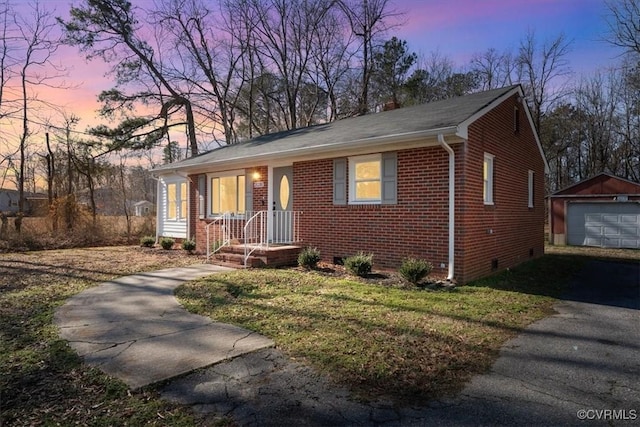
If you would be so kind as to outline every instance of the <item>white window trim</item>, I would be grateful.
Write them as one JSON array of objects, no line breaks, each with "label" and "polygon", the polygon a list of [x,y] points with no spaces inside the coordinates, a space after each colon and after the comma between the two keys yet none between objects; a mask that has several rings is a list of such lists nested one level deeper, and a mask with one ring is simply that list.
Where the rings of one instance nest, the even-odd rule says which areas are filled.
[{"label": "white window trim", "polygon": [[[382,156],[379,152],[378,154],[374,154],[359,156],[353,156],[348,158],[349,178],[348,184],[349,190],[349,204],[352,205],[381,204],[382,202]],[[378,161],[380,164],[380,177],[379,177],[381,193],[379,199],[356,199],[356,192],[355,169],[356,163],[366,162],[370,162],[373,161]]]},{"label": "white window trim", "polygon": [[528,208],[533,208],[534,206],[534,184],[535,174],[533,170],[528,170]]},{"label": "white window trim", "polygon": [[[483,190],[483,200],[485,205],[494,205],[494,162],[495,156],[488,153],[484,153],[482,174]],[[488,162],[488,169],[487,190],[485,195],[484,192],[484,162]]]},{"label": "white window trim", "polygon": [[[212,178],[220,178],[232,176],[236,176],[244,175],[246,180],[246,172],[243,168],[238,170],[227,171],[216,173],[209,173],[205,176],[207,176],[206,189],[207,187],[207,197],[205,203],[205,209],[208,218],[215,218],[222,213],[215,213],[215,214],[211,212],[212,207],[211,198],[213,193],[211,184]],[[244,214],[238,214],[238,217],[244,216]]]}]

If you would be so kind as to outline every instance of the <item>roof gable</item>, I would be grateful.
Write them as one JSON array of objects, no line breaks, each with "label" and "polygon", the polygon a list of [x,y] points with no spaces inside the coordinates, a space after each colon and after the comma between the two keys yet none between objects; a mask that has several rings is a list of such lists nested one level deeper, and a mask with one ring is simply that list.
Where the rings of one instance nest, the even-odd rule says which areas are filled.
[{"label": "roof gable", "polygon": [[640,194],[640,184],[604,172],[587,179],[586,179],[556,192],[551,195],[553,196],[576,195],[603,195],[626,194]]},{"label": "roof gable", "polygon": [[[275,158],[281,160],[314,153],[326,153],[343,149],[358,147],[374,147],[383,144],[406,142],[422,139],[440,134],[453,135],[462,139],[467,139],[467,127],[507,98],[516,94],[523,96],[520,84],[507,87],[486,91],[410,107],[345,119],[323,124],[261,136],[251,140],[223,147],[174,163],[161,166],[153,170],[159,172],[196,170],[208,165],[247,161],[260,161]],[[546,167],[548,168],[537,134],[535,137]],[[528,108],[524,108],[529,119],[530,115]]]}]

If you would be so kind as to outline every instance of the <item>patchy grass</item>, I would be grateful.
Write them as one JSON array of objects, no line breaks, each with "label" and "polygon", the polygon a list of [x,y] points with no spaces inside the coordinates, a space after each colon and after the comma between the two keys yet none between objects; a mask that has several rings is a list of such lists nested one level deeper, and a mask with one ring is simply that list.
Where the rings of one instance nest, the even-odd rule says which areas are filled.
[{"label": "patchy grass", "polygon": [[177,291],[178,298],[191,311],[256,331],[274,339],[278,347],[294,358],[301,358],[366,399],[384,398],[405,403],[416,403],[457,391],[474,375],[486,371],[495,359],[502,344],[529,324],[550,314],[555,300],[581,265],[577,255],[553,254],[524,264],[518,268],[461,287],[433,291],[387,286],[356,278],[339,277],[318,271],[284,270],[261,270],[239,271],[213,276],[181,286]]},{"label": "patchy grass", "polygon": [[0,256],[0,425],[32,426],[39,425],[153,425],[190,426],[198,423],[188,409],[162,401],[153,389],[130,393],[124,384],[82,364],[80,359],[65,342],[59,339],[57,329],[52,323],[55,308],[63,304],[67,298],[87,288],[114,277],[171,266],[187,265],[202,260],[179,251],[164,251],[133,247],[99,248],[6,254]]}]

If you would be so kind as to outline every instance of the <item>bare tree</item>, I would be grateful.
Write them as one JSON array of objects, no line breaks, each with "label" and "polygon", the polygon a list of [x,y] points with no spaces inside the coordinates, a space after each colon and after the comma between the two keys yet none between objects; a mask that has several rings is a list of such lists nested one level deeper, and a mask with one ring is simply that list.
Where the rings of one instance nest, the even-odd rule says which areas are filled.
[{"label": "bare tree", "polygon": [[321,88],[325,91],[328,98],[329,113],[327,119],[329,121],[334,121],[345,114],[339,108],[339,98],[346,95],[341,89],[341,85],[347,77],[354,53],[353,48],[354,38],[353,33],[337,30],[342,28],[346,28],[348,24],[344,15],[334,7],[328,10],[323,20],[319,23],[313,36],[313,56],[308,73],[309,78],[316,86]]},{"label": "bare tree", "polygon": [[622,176],[632,180],[636,182],[640,182],[640,91],[639,72],[638,68],[631,64],[624,62],[620,72],[622,75],[619,93],[618,120],[619,125],[614,130],[619,138],[621,147],[619,159]]},{"label": "bare tree", "polygon": [[520,43],[519,51],[517,59],[522,75],[524,89],[532,108],[533,119],[536,129],[540,129],[542,117],[546,110],[554,105],[566,94],[563,79],[571,74],[567,58],[570,47],[570,43],[563,33],[552,39],[548,39],[541,43],[536,39],[534,30],[529,30]]},{"label": "bare tree", "polygon": [[614,45],[635,53],[640,55],[640,0],[614,0],[605,2],[611,15],[606,20],[610,30],[608,41]]},{"label": "bare tree", "polygon": [[584,161],[584,176],[589,177],[601,172],[617,173],[618,162],[614,160],[616,156],[617,147],[614,130],[618,126],[616,113],[619,85],[618,76],[613,73],[606,74],[598,73],[591,78],[582,80],[575,94],[577,104],[582,114],[581,126],[583,130],[584,138],[582,154]]},{"label": "bare tree", "polygon": [[21,54],[17,73],[20,81],[21,123],[22,127],[19,139],[19,156],[18,182],[19,202],[18,206],[19,212],[24,212],[25,204],[24,192],[25,188],[26,156],[28,140],[31,134],[30,123],[30,115],[33,109],[32,100],[29,89],[34,86],[50,86],[52,81],[56,80],[64,74],[64,68],[53,63],[52,58],[60,45],[60,36],[56,33],[57,27],[52,12],[44,10],[40,3],[36,1],[29,5],[30,9],[28,16],[14,14],[13,21],[18,35]]},{"label": "bare tree", "polygon": [[9,64],[9,48],[8,35],[9,27],[8,23],[10,10],[8,2],[2,1],[4,2],[0,2],[0,75],[0,119],[6,115],[5,111],[3,109],[3,103],[5,86],[8,82],[10,69]]},{"label": "bare tree", "polygon": [[[165,0],[159,3],[160,8],[154,13],[158,26],[165,28],[175,41],[175,45],[179,47],[178,53],[182,59],[179,70],[175,71],[178,78],[184,80],[191,89],[192,96],[202,101],[194,104],[195,108],[202,110],[202,115],[210,117],[223,126],[224,140],[228,145],[237,141],[234,128],[236,103],[238,94],[238,88],[242,83],[242,72],[240,64],[248,48],[247,43],[234,43],[233,36],[223,39],[217,32],[218,24],[214,19],[214,11],[209,8],[207,4],[197,0]],[[232,31],[238,23],[229,19],[226,24]]]},{"label": "bare tree", "polygon": [[511,85],[520,79],[515,74],[517,67],[512,53],[508,51],[500,53],[494,48],[490,48],[481,54],[476,54],[472,57],[470,67],[478,76],[480,88],[483,90],[488,90]]},{"label": "bare tree", "polygon": [[258,23],[255,28],[257,39],[256,47],[258,52],[258,56],[264,63],[264,68],[277,74],[281,81],[284,94],[284,104],[279,107],[283,110],[286,129],[295,129],[301,125],[299,118],[299,105],[302,88],[308,83],[305,81],[313,56],[314,37],[334,1],[327,0],[305,0],[301,1],[287,0],[252,0],[251,5]]},{"label": "bare tree", "polygon": [[361,64],[361,85],[358,100],[358,108],[355,114],[365,114],[370,110],[369,101],[369,91],[373,68],[373,55],[376,38],[380,37],[389,29],[390,25],[389,20],[399,14],[389,8],[391,4],[390,0],[340,0],[339,3],[343,10],[349,22],[352,33],[360,40]]}]

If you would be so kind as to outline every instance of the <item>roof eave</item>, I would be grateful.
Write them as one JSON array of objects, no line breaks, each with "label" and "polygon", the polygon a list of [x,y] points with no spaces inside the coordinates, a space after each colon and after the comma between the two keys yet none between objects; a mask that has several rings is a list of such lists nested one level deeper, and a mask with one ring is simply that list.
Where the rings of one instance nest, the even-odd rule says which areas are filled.
[{"label": "roof eave", "polygon": [[[318,159],[344,150],[352,151],[367,148],[375,149],[385,145],[411,143],[429,138],[435,137],[439,134],[448,135],[457,135],[458,126],[448,126],[440,128],[374,137],[348,141],[323,144],[310,147],[305,147],[266,153],[259,155],[243,156],[207,161],[191,165],[155,169],[151,172],[162,175],[172,173],[194,173],[210,169],[218,165],[223,165],[227,168],[241,167],[243,165],[254,165],[276,160],[283,162],[289,159],[299,161]],[[436,145],[437,141],[433,140]]]}]

